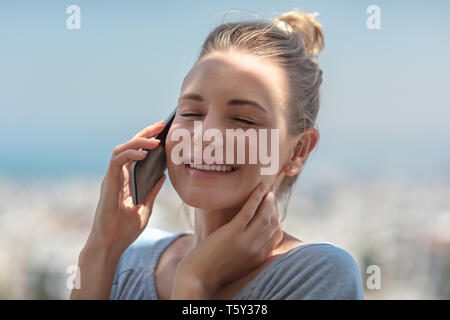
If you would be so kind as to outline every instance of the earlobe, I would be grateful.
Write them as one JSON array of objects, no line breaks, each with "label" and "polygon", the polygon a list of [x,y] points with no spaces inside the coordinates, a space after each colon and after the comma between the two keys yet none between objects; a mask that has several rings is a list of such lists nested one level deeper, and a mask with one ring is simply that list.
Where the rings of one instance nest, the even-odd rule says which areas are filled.
[{"label": "earlobe", "polygon": [[291,176],[291,167],[289,167],[285,169],[284,172],[287,176]]},{"label": "earlobe", "polygon": [[285,168],[284,173],[289,176],[293,176],[298,174],[300,171],[302,167],[302,161],[299,159],[297,159],[294,164],[292,164]]},{"label": "earlobe", "polygon": [[[317,136],[316,131],[308,129],[306,135],[302,134],[301,138],[299,139],[294,147],[294,149],[291,153],[289,164],[287,164],[283,171],[286,175],[290,176],[294,176],[298,174],[302,169],[303,165],[306,160],[309,153],[314,147],[317,141],[318,140],[313,138]],[[313,140],[311,142],[311,136]],[[311,132],[315,135],[310,134]]]},{"label": "earlobe", "polygon": [[299,140],[295,146],[293,152],[292,150],[292,155],[290,164],[284,169],[284,173],[289,176],[293,176],[297,174],[298,174],[302,167],[302,161],[300,157],[302,156],[303,144],[302,138],[301,140]]}]

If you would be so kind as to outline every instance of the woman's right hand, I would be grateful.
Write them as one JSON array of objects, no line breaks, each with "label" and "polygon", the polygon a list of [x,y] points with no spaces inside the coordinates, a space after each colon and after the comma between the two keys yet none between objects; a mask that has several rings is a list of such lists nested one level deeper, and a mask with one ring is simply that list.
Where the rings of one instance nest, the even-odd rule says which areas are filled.
[{"label": "woman's right hand", "polygon": [[80,286],[71,291],[70,299],[109,299],[117,265],[122,254],[138,237],[147,225],[152,209],[154,200],[165,180],[165,174],[161,177],[139,206],[135,207],[132,201],[130,190],[129,171],[130,165],[133,160],[142,160],[147,153],[137,149],[153,149],[157,147],[160,141],[152,138],[164,129],[164,123],[160,121],[144,129],[128,141],[114,148],[107,171],[101,185],[100,198],[95,213],[93,225],[87,241],[79,256],[78,265],[79,269],[77,273],[80,280]]},{"label": "woman's right hand", "polygon": [[148,149],[154,149],[159,145],[160,140],[152,138],[164,129],[164,122],[160,121],[144,129],[128,141],[115,147],[112,154],[106,174],[102,182],[101,187],[100,198],[97,206],[93,224],[88,240],[88,246],[91,244],[96,247],[111,249],[120,254],[130,245],[134,242],[146,227],[150,217],[154,201],[165,180],[165,174],[160,178],[154,187],[147,195],[142,203],[137,207],[133,205],[130,189],[129,171],[131,162],[135,160],[141,160],[145,158],[147,151],[140,151],[139,148]]}]

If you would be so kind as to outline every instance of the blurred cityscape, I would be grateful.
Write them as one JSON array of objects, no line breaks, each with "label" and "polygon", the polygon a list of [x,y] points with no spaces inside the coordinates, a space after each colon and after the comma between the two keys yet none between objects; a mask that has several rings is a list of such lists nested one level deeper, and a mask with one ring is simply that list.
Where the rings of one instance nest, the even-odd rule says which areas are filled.
[{"label": "blurred cityscape", "polygon": [[[300,178],[290,201],[286,218],[283,222],[284,230],[299,239],[309,242],[330,242],[347,250],[356,260],[360,268],[366,299],[450,299],[450,184],[448,180],[437,178],[413,182],[406,178],[393,177],[389,178],[365,179],[343,174],[335,174],[306,183]],[[4,178],[0,179],[0,299],[68,299],[70,292],[66,285],[70,275],[69,266],[77,264],[78,255],[87,238],[99,196],[101,177],[79,177],[62,180],[34,180],[30,182],[15,182]],[[173,232],[189,229],[188,220],[180,209],[181,201],[170,183],[166,183],[157,198],[149,226],[163,229]],[[381,272],[380,289],[372,289],[366,284],[371,273],[367,268],[372,265],[378,266]]]}]

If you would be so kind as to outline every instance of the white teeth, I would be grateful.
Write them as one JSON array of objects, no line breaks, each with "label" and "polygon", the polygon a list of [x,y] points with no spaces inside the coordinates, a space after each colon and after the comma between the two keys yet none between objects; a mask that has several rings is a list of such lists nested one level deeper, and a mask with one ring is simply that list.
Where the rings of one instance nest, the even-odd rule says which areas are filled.
[{"label": "white teeth", "polygon": [[232,168],[234,167],[223,165],[211,165],[193,164],[189,164],[190,167],[193,168],[206,171],[211,171],[226,172],[235,170]]}]

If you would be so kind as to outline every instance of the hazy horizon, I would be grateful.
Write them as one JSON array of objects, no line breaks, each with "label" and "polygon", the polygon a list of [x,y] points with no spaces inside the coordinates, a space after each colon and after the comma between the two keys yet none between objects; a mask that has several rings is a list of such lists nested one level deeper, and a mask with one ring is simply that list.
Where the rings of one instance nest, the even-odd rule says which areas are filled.
[{"label": "hazy horizon", "polygon": [[443,1],[428,3],[415,1],[404,3],[388,1],[376,1],[381,11],[381,30],[369,30],[366,25],[368,2],[335,1],[261,1],[216,3],[201,1],[189,12],[190,3],[159,4],[140,1],[133,4],[77,1],[81,11],[81,30],[71,31],[66,28],[66,9],[71,1],[50,2],[14,1],[0,4],[0,49],[2,53],[0,79],[0,127],[1,141],[0,176],[18,179],[45,177],[61,177],[82,174],[103,175],[113,147],[128,140],[145,126],[165,118],[176,104],[182,80],[192,66],[208,33],[221,22],[246,20],[256,17],[271,18],[296,8],[309,12],[319,12],[318,20],[322,24],[325,36],[325,49],[318,60],[324,73],[321,95],[322,102],[317,121],[321,136],[319,142],[302,174],[311,178],[333,168],[358,176],[387,176],[400,173],[407,176],[441,175],[450,172],[450,109],[446,90],[450,81],[450,43],[444,40],[450,29],[450,3]]}]

